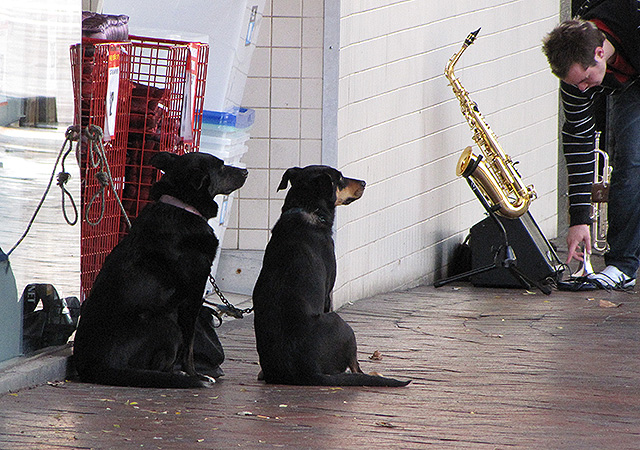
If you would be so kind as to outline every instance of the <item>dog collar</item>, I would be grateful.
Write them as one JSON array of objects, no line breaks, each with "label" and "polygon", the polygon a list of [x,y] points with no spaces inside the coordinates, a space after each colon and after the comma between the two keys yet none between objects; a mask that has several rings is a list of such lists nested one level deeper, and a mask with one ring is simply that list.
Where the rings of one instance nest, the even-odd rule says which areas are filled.
[{"label": "dog collar", "polygon": [[283,215],[289,215],[298,214],[305,218],[309,223],[316,224],[320,223],[321,224],[326,224],[328,223],[327,219],[321,216],[315,211],[311,212],[304,209],[300,207],[295,207],[283,212],[282,216]]},{"label": "dog collar", "polygon": [[170,195],[165,194],[160,197],[159,201],[163,203],[167,204],[183,209],[204,219],[207,220],[197,209]]}]

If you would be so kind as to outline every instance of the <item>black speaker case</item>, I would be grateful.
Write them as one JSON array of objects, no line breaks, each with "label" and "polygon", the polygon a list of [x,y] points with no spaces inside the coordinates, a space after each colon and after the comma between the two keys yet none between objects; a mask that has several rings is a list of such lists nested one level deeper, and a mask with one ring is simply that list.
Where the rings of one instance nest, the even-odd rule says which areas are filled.
[{"label": "black speaker case", "polygon": [[[497,216],[504,227],[510,244],[516,256],[516,267],[530,280],[543,284],[548,284],[548,279],[560,280],[564,266],[559,259],[554,249],[541,231],[530,213],[526,213],[515,219],[509,219],[501,216]],[[495,261],[496,252],[504,243],[504,236],[492,217],[488,217],[471,227],[469,242],[472,258],[472,269],[477,269],[489,266],[495,262],[500,264],[501,260]],[[522,284],[507,268],[497,267],[488,271],[471,276],[470,280],[474,286],[518,288],[523,288]]]}]

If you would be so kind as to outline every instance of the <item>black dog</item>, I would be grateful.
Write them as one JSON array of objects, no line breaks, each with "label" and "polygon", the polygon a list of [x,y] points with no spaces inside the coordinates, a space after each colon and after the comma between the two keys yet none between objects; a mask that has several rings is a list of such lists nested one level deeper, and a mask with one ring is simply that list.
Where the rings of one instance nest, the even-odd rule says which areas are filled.
[{"label": "black dog", "polygon": [[272,231],[272,236],[267,246],[261,271],[253,292],[255,335],[263,379],[268,383],[301,385],[406,386],[407,382],[362,373],[358,362],[355,336],[350,326],[331,310],[331,295],[336,275],[336,264],[332,231],[336,206],[349,204],[362,196],[365,186],[365,181],[346,178],[337,170],[326,166],[309,166],[304,168],[291,168],[286,171],[278,188],[286,189],[290,181],[291,187],[286,196],[281,216]]},{"label": "black dog", "polygon": [[247,176],[247,170],[224,165],[220,159],[206,153],[189,153],[181,156],[163,152],[153,156],[151,164],[165,173],[152,187],[151,196],[156,202],[149,205],[139,214],[130,231],[107,257],[82,308],[74,345],[74,363],[82,381],[113,385],[148,387],[201,387],[214,380],[197,373],[194,367],[193,350],[194,329],[207,281],[219,242],[206,220],[216,216],[218,209],[213,196],[220,194],[229,194],[243,185]]}]

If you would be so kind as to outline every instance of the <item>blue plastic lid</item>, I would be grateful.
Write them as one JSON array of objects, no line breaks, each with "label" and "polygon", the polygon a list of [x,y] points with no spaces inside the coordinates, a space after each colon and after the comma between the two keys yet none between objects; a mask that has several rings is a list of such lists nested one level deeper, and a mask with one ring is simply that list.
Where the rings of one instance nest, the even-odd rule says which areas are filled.
[{"label": "blue plastic lid", "polygon": [[247,128],[254,124],[255,116],[255,110],[247,108],[235,108],[231,111],[222,112],[218,111],[213,111],[203,110],[203,124],[210,125],[226,126],[238,128]]}]

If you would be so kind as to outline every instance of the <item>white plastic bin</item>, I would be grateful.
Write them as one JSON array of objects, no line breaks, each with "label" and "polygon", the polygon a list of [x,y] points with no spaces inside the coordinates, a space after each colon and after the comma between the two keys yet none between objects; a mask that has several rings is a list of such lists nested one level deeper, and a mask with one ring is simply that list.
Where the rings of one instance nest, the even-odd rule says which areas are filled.
[{"label": "white plastic bin", "polygon": [[[228,165],[243,167],[241,160],[248,148],[246,144],[250,137],[249,131],[254,121],[254,110],[242,108],[237,108],[232,112],[226,112],[204,111],[201,131],[199,151],[211,154],[221,159]],[[232,206],[236,194],[235,192],[227,196],[217,196],[215,200],[219,206],[218,216],[208,221],[220,242],[217,256],[212,267],[212,276],[216,276],[220,253]]]},{"label": "white plastic bin", "polygon": [[129,33],[146,36],[182,38],[193,33],[207,36],[210,50],[205,97],[205,109],[223,112],[240,105],[253,52],[255,48],[264,8],[265,0],[152,0],[104,0],[104,13],[129,15]]}]

